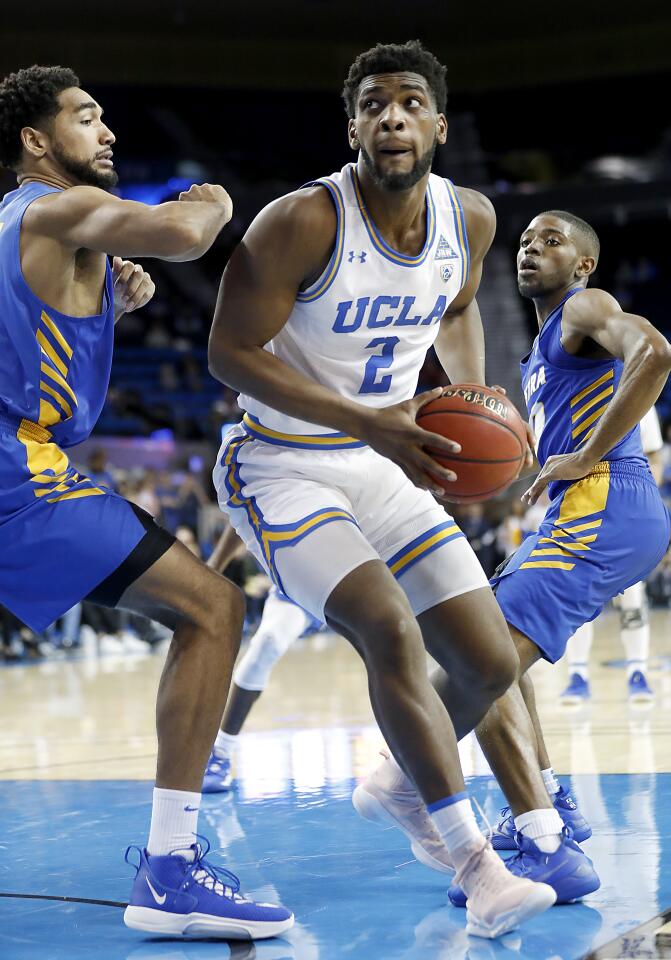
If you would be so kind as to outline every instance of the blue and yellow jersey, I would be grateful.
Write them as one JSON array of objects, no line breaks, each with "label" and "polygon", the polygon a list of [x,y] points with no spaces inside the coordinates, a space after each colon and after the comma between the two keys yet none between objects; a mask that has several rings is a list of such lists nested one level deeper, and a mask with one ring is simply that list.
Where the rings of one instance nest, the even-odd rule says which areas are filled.
[{"label": "blue and yellow jersey", "polygon": [[70,447],[88,437],[99,416],[106,397],[112,360],[114,329],[113,283],[111,269],[107,264],[103,308],[100,314],[87,317],[69,317],[39,299],[25,281],[22,273],[20,254],[20,234],[23,215],[33,201],[58,189],[41,183],[31,182],[6,195],[0,206],[0,416],[5,426],[50,439],[60,447]]},{"label": "blue and yellow jersey", "polygon": [[[536,438],[538,459],[541,467],[550,456],[575,452],[589,439],[612,399],[622,376],[623,364],[618,358],[588,359],[566,353],[561,343],[561,322],[564,305],[570,297],[582,292],[583,287],[576,287],[569,292],[564,299],[547,318],[534,342],[531,353],[521,361],[522,384],[530,422]],[[638,424],[624,436],[602,459],[606,461],[635,460],[646,466]],[[550,496],[556,493],[555,485],[551,483]]]}]

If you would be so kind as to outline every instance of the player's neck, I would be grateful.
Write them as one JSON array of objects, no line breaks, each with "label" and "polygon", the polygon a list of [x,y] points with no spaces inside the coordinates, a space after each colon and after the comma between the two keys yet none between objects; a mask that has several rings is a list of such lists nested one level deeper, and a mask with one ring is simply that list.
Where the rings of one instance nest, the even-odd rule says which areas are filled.
[{"label": "player's neck", "polygon": [[66,189],[75,185],[72,181],[68,179],[63,175],[53,171],[36,171],[32,171],[22,172],[17,175],[17,179],[19,186],[30,183],[40,183],[60,189]]},{"label": "player's neck", "polygon": [[378,230],[393,249],[402,250],[407,241],[408,235],[418,231],[423,238],[426,228],[426,195],[429,173],[408,190],[393,191],[383,189],[372,178],[364,164],[359,162],[356,171],[366,207]]},{"label": "player's neck", "polygon": [[568,285],[559,289],[538,297],[533,298],[539,329],[543,326],[546,320],[565,298],[570,291],[577,285],[573,282]]}]

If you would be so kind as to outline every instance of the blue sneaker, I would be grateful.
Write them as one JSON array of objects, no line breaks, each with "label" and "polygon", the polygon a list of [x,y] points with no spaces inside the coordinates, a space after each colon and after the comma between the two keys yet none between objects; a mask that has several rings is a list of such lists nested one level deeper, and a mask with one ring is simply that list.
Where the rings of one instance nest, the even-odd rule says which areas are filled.
[{"label": "blue sneaker", "polygon": [[[230,939],[259,939],[277,936],[293,926],[295,917],[285,907],[255,903],[239,894],[240,883],[236,876],[223,868],[215,868],[204,859],[210,847],[195,843],[190,847],[196,857],[191,863],[178,854],[148,857],[146,850],[130,845],[126,851],[126,862],[131,863],[137,870],[129,904],[124,913],[124,922],[128,927],[157,934],[174,936],[184,935]],[[129,858],[130,850],[138,851],[139,862],[136,866]]]},{"label": "blue sneaker", "polygon": [[585,702],[591,698],[590,683],[577,673],[572,673],[569,678],[569,684],[560,695],[560,702],[565,705],[577,705]]},{"label": "blue sneaker", "polygon": [[628,698],[630,702],[651,703],[654,699],[654,693],[648,684],[644,673],[639,670],[635,670],[632,674],[628,681]]},{"label": "blue sneaker", "polygon": [[581,844],[592,836],[592,830],[588,822],[578,808],[575,801],[567,790],[561,785],[559,791],[553,796],[553,805],[560,815],[565,825],[571,829],[572,839]]},{"label": "blue sneaker", "polygon": [[202,793],[214,793],[229,792],[232,788],[233,784],[233,780],[231,772],[231,762],[229,758],[221,759],[216,756],[212,753],[209,759],[205,770],[202,788]]},{"label": "blue sneaker", "polygon": [[[564,787],[560,785],[560,790],[553,796],[553,805],[562,818],[563,823],[571,828],[573,840],[580,843],[592,837],[592,829],[578,808],[576,802]],[[515,822],[509,806],[505,806],[501,810],[499,819],[492,831],[491,844],[495,850],[517,850]]]},{"label": "blue sneaker", "polygon": [[[600,888],[600,881],[594,869],[592,862],[572,838],[570,827],[564,827],[560,847],[552,854],[543,853],[533,841],[519,832],[517,833],[518,853],[507,860],[505,866],[513,875],[544,883],[552,887],[557,896],[556,903],[570,903]],[[448,897],[453,906],[466,907],[466,895],[460,886],[453,884],[448,891]]]}]

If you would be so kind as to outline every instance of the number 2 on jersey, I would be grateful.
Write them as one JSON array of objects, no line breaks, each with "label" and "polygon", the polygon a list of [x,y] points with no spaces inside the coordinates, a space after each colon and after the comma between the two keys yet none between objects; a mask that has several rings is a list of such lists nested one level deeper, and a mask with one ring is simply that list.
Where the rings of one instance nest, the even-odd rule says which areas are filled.
[{"label": "number 2 on jersey", "polygon": [[371,340],[366,346],[367,350],[382,347],[380,351],[370,356],[366,363],[363,380],[358,394],[387,393],[391,388],[392,374],[384,374],[378,378],[379,371],[392,367],[394,350],[399,341],[399,337],[392,337],[381,337]]}]

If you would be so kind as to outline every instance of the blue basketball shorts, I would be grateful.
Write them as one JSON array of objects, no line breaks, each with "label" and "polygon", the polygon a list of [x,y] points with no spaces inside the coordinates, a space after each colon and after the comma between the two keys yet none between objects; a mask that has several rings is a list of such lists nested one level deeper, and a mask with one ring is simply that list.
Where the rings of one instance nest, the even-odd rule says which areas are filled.
[{"label": "blue basketball shorts", "polygon": [[526,538],[501,571],[490,580],[507,622],[535,643],[545,659],[554,663],[563,656],[569,638],[584,623],[595,619],[609,600],[633,584],[646,578],[657,566],[669,547],[670,524],[669,515],[647,466],[626,461],[600,462],[587,477],[568,486],[553,499],[537,532]]}]

